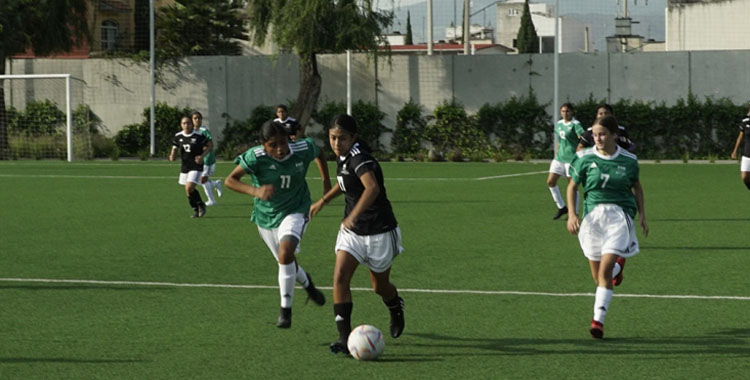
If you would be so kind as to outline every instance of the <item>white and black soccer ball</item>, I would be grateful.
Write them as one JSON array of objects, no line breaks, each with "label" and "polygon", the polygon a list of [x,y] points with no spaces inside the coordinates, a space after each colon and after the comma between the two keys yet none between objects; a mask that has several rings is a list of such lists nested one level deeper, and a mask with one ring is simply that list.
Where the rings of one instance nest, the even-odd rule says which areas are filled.
[{"label": "white and black soccer ball", "polygon": [[359,360],[375,360],[383,353],[385,346],[384,336],[379,329],[371,325],[360,325],[353,329],[348,337],[347,344],[348,349],[351,356]]}]

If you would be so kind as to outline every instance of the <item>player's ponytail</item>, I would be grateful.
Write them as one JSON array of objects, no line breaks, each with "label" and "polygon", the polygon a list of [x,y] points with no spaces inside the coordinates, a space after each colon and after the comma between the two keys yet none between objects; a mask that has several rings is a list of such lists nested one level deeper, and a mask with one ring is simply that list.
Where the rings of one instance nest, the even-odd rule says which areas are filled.
[{"label": "player's ponytail", "polygon": [[356,120],[351,116],[347,114],[339,114],[332,121],[330,129],[339,129],[347,132],[353,135],[357,136],[355,141],[359,144],[361,148],[368,152],[372,152],[372,150],[368,144],[361,139],[358,135],[358,130]]}]

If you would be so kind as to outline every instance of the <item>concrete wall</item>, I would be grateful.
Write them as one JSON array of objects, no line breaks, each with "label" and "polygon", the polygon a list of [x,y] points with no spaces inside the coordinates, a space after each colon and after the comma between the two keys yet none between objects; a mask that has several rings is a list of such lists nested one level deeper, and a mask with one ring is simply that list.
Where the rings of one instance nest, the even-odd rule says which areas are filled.
[{"label": "concrete wall", "polygon": [[[493,104],[526,95],[531,87],[541,103],[549,103],[548,113],[557,117],[557,112],[551,109],[553,85],[553,55],[489,55],[467,56],[446,55],[432,56],[393,56],[389,64],[384,58],[376,65],[364,55],[354,54],[352,63],[353,99],[377,103],[387,115],[385,125],[393,128],[397,111],[411,99],[425,107],[430,114],[436,105],[454,98],[473,114],[485,103]],[[568,53],[560,55],[560,101],[583,101],[590,96],[612,102],[625,99],[672,103],[692,92],[702,99],[707,96],[718,98],[727,97],[735,103],[746,103],[750,98],[750,72],[745,68],[750,60],[750,51],[722,51],[718,52],[667,52],[642,54],[598,53]],[[284,55],[274,59],[264,56],[218,57],[194,57],[178,71],[166,72],[156,91],[156,100],[177,106],[189,106],[202,112],[208,125],[219,139],[225,123],[224,114],[239,120],[247,118],[254,107],[261,104],[273,105],[295,99],[299,88],[298,61],[294,55]],[[35,60],[14,60],[6,70],[8,74],[71,73],[86,84],[75,90],[74,101],[88,104],[103,121],[110,133],[114,133],[126,125],[143,121],[142,111],[149,105],[149,79],[147,65],[112,59],[60,60],[39,59]],[[318,60],[323,83],[320,102],[346,100],[346,59],[344,55],[321,55]],[[14,102],[26,90],[14,89]]]}]

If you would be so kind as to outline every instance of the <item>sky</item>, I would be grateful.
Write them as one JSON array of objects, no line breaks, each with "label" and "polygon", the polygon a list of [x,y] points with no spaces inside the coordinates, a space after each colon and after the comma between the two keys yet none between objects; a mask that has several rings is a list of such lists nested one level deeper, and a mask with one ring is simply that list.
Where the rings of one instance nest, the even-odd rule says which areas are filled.
[{"label": "sky", "polygon": [[[633,33],[659,41],[664,41],[664,25],[666,0],[560,0],[560,14],[575,18],[592,26],[592,36],[595,49],[606,50],[606,36],[614,33],[614,18],[622,14],[624,1],[628,1],[628,11],[631,18],[641,23],[633,25]],[[378,0],[378,6],[382,9],[393,10],[396,16],[392,31],[406,32],[407,11],[411,13],[411,24],[415,43],[426,43],[426,0]],[[460,25],[463,15],[463,0],[433,0],[433,33],[436,40],[445,39],[445,30],[456,19]],[[471,0],[472,23],[496,28],[496,0]],[[530,0],[533,2],[555,4],[555,0]]]}]

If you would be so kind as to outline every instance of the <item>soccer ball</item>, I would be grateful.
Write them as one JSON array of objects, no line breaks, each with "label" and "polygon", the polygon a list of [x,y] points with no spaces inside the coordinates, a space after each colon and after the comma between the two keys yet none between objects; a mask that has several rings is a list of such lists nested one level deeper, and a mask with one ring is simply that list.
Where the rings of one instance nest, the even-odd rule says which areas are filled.
[{"label": "soccer ball", "polygon": [[375,360],[381,355],[385,347],[384,337],[380,330],[371,325],[360,325],[352,330],[347,341],[347,346],[351,356],[359,360]]}]

